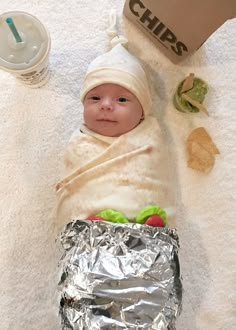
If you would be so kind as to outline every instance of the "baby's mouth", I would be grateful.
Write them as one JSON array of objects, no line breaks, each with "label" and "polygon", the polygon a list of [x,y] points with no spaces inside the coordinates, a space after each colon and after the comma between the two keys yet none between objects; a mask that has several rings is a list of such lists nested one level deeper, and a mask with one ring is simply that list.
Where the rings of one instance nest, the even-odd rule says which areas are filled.
[{"label": "baby's mouth", "polygon": [[102,122],[107,122],[116,123],[117,121],[111,119],[105,118],[100,118],[102,119],[97,119],[97,121]]}]

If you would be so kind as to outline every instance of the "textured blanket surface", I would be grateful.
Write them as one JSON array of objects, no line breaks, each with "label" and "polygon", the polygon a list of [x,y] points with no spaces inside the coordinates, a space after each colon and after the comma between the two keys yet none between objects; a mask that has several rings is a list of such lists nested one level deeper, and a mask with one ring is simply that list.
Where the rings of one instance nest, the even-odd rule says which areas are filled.
[{"label": "textured blanket surface", "polygon": [[[82,114],[78,107],[81,82],[89,62],[107,49],[108,41],[105,31],[108,26],[108,16],[111,8],[117,9],[119,28],[130,40],[130,50],[145,63],[150,73],[156,108],[156,115],[166,134],[166,143],[173,154],[172,164],[178,176],[173,180],[177,193],[177,213],[176,220],[181,246],[180,258],[184,289],[183,311],[178,321],[177,330],[227,330],[235,328],[235,266],[236,168],[236,100],[235,96],[236,84],[236,20],[229,20],[214,33],[195,54],[178,65],[172,63],[136,28],[122,16],[123,0],[75,1],[2,0],[0,4],[0,12],[19,10],[28,12],[38,17],[50,31],[52,42],[50,61],[51,78],[45,87],[33,90],[16,83],[15,78],[0,70],[0,158],[0,208],[1,212],[0,249],[0,286],[1,298],[0,305],[1,315],[0,330],[54,330],[61,329],[57,322],[57,257],[55,239],[55,223],[54,210],[56,202],[55,185],[61,177],[63,153],[72,133],[82,122]],[[206,175],[187,167],[185,144],[188,135],[195,127],[204,126],[213,139],[220,151],[212,171]],[[181,113],[175,110],[172,103],[172,97],[178,83],[191,72],[204,79],[210,86],[205,103],[210,115]]]}]

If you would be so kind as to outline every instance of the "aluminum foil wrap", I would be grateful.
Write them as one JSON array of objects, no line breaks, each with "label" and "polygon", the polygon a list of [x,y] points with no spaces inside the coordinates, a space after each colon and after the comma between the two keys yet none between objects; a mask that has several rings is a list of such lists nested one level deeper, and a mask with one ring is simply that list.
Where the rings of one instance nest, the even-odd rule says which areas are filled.
[{"label": "aluminum foil wrap", "polygon": [[181,309],[182,289],[178,257],[178,237],[175,229],[167,228],[156,228],[144,225],[134,224],[116,224],[104,221],[77,220],[68,224],[61,235],[60,240],[64,253],[61,262],[61,276],[59,284],[60,298],[60,312],[62,329],[91,330],[101,329],[105,330],[112,329],[148,329],[169,330],[175,329],[175,321]]}]

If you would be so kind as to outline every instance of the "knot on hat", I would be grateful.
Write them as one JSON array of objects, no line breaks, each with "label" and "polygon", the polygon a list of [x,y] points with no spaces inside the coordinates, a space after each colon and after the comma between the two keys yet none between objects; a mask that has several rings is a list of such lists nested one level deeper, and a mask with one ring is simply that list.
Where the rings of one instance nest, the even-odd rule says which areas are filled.
[{"label": "knot on hat", "polygon": [[125,47],[127,48],[128,43],[128,39],[126,38],[122,35],[118,35],[118,32],[116,27],[117,19],[116,12],[115,10],[111,10],[109,16],[109,23],[110,25],[108,29],[107,30],[107,34],[112,38],[110,42],[112,48],[116,46],[117,44],[121,44]]},{"label": "knot on hat", "polygon": [[109,16],[109,21],[110,25],[108,29],[107,30],[107,34],[112,38],[116,36],[117,35],[116,20],[116,14],[115,10],[111,10]]},{"label": "knot on hat", "polygon": [[128,44],[128,39],[122,35],[118,35],[116,36],[112,39],[110,43],[112,48],[113,48],[117,45],[120,44],[126,48],[127,48]]}]

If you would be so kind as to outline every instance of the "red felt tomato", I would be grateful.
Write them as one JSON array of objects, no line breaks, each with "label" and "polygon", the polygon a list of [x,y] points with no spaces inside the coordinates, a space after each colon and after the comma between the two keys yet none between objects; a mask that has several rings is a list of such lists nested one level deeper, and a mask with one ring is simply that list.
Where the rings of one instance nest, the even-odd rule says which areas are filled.
[{"label": "red felt tomato", "polygon": [[165,224],[162,218],[158,215],[153,215],[149,217],[148,218],[145,222],[145,224],[150,226],[157,227],[165,227]]},{"label": "red felt tomato", "polygon": [[99,216],[90,216],[85,220],[105,220],[105,219]]}]

